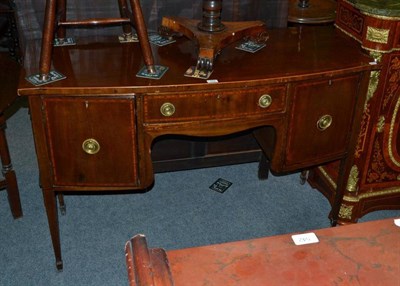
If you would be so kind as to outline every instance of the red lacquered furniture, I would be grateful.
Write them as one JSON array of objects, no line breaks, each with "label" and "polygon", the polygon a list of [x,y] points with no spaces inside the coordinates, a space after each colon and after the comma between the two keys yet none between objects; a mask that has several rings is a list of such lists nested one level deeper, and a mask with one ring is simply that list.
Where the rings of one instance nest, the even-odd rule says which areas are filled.
[{"label": "red lacquered furniture", "polygon": [[291,234],[184,249],[167,251],[160,248],[148,248],[144,235],[137,235],[127,242],[125,247],[128,276],[130,286],[141,286],[145,285],[160,286],[218,286],[291,285],[361,285],[365,286],[388,285],[400,285],[400,228],[394,224],[394,219],[381,220],[313,231],[319,239],[318,243],[302,245],[295,245],[292,239]]},{"label": "red lacquered furniture", "polygon": [[[381,70],[373,72],[366,102],[359,108],[363,110],[361,130],[358,136],[358,143],[354,152],[354,162],[349,175],[346,179],[348,183],[341,204],[339,219],[340,223],[353,223],[366,214],[372,211],[390,209],[400,209],[400,110],[400,12],[399,1],[395,0],[387,1],[350,1],[338,0],[336,27],[358,42],[361,48],[367,53],[371,54],[382,67]],[[339,162],[335,162],[312,169],[308,180],[311,185],[323,193],[331,202],[335,194]]]}]

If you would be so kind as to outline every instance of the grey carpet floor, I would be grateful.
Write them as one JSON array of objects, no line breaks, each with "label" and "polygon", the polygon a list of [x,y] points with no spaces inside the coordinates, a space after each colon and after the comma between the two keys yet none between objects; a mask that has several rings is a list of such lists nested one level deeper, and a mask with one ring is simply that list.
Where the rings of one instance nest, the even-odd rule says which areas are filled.
[{"label": "grey carpet floor", "polygon": [[[135,234],[142,233],[147,236],[149,246],[174,249],[268,236],[292,232],[302,232],[308,230],[329,227],[328,215],[330,207],[327,201],[320,193],[306,185],[300,185],[298,174],[277,177],[271,176],[266,182],[257,179],[257,164],[253,163],[195,170],[156,174],[154,187],[146,193],[109,195],[69,195],[65,197],[67,212],[65,216],[60,216],[61,243],[64,265],[63,272],[57,272],[40,188],[38,182],[38,172],[29,117],[27,108],[21,108],[9,119],[7,133],[14,168],[17,174],[24,215],[21,219],[13,220],[9,209],[6,192],[0,192],[0,285],[128,285],[125,263],[124,243]],[[218,178],[224,178],[234,184],[223,194],[210,190],[209,186]],[[380,211],[366,215],[361,221],[400,216],[400,211]]]}]

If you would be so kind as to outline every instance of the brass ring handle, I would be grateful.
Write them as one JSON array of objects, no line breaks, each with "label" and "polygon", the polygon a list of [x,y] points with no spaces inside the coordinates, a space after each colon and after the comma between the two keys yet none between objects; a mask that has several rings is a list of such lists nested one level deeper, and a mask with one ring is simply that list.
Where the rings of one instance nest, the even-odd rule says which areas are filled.
[{"label": "brass ring handle", "polygon": [[260,107],[265,108],[269,107],[272,103],[272,99],[270,95],[266,94],[265,94],[260,97],[258,102]]},{"label": "brass ring handle", "polygon": [[175,112],[175,106],[171,103],[167,102],[161,105],[160,111],[162,115],[167,117],[172,116]]},{"label": "brass ring handle", "polygon": [[320,117],[320,118],[317,122],[317,128],[321,131],[323,131],[327,129],[332,124],[332,120],[333,120],[331,115],[324,115]]},{"label": "brass ring handle", "polygon": [[86,139],[82,144],[82,147],[85,153],[92,155],[98,153],[100,149],[100,144],[95,139],[91,138],[88,138],[90,139]]}]

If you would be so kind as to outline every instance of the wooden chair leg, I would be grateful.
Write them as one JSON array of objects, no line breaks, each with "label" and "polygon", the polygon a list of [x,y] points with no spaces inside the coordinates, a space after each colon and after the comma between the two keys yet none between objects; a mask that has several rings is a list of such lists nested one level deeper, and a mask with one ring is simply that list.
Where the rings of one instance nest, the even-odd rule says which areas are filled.
[{"label": "wooden chair leg", "polygon": [[[127,0],[118,0],[119,7],[120,13],[121,18],[129,18],[128,7]],[[129,24],[124,24],[122,25],[123,29],[124,37],[127,38],[132,37],[132,26]]]},{"label": "wooden chair leg", "polygon": [[57,2],[56,0],[47,0],[46,2],[45,15],[43,29],[41,51],[39,67],[40,79],[43,80],[47,80],[49,76],[51,65],[52,51],[52,47],[54,39],[55,27],[56,14]]},{"label": "wooden chair leg", "polygon": [[149,73],[156,73],[154,64],[154,60],[151,48],[149,41],[145,23],[142,11],[139,0],[130,0],[131,6],[132,11],[135,22],[136,30],[138,35],[139,41],[143,55],[145,64]]},{"label": "wooden chair leg", "polygon": [[[66,3],[67,5],[66,0],[57,0],[56,7],[57,13],[57,17],[58,17],[60,22],[65,22],[66,20],[66,8],[67,10]],[[62,40],[66,38],[66,31],[65,27],[61,26],[59,27],[57,27],[57,38],[60,40]]]},{"label": "wooden chair leg", "polygon": [[5,119],[2,114],[0,117],[0,153],[2,168],[2,172],[4,176],[5,180],[5,186],[7,191],[9,203],[10,204],[11,212],[14,218],[18,218],[23,216],[22,210],[19,193],[16,177],[15,173],[12,167],[5,131],[6,125]]}]

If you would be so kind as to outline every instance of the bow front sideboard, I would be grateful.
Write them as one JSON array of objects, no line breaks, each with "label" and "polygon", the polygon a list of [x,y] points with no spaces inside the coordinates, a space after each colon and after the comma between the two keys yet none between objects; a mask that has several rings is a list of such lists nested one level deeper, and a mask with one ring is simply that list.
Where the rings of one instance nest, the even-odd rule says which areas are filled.
[{"label": "bow front sideboard", "polygon": [[154,139],[171,134],[209,138],[220,138],[245,131],[251,131],[268,159],[272,171],[282,174],[306,169],[337,160],[341,161],[335,199],[331,201],[332,207],[329,216],[334,226],[337,222],[340,204],[352,163],[364,105],[372,71],[381,68],[370,57],[362,52],[357,42],[333,27],[298,27],[268,31],[269,37],[266,47],[255,53],[249,53],[236,49],[234,44],[225,48],[217,58],[210,81],[184,76],[185,71],[196,61],[196,45],[182,37],[170,45],[153,48],[156,63],[168,67],[168,71],[158,80],[135,77],[143,65],[139,43],[120,44],[117,39],[80,39],[78,45],[54,48],[53,63],[56,70],[66,75],[66,79],[42,86],[33,86],[23,78],[32,71],[28,69],[20,82],[19,95],[28,97],[40,174],[40,180],[58,269],[62,268],[61,252],[56,195],[61,192],[78,191],[107,191],[142,190],[151,187],[154,177],[151,152]]}]

